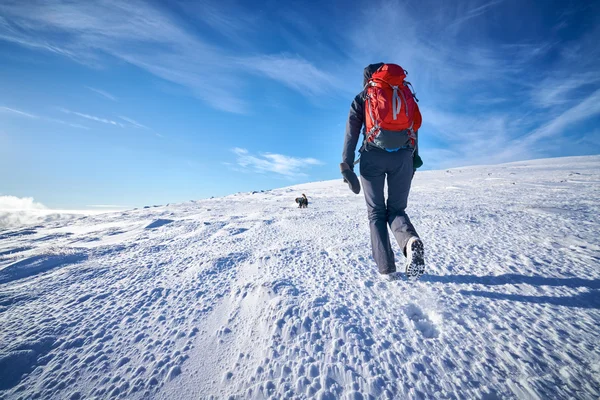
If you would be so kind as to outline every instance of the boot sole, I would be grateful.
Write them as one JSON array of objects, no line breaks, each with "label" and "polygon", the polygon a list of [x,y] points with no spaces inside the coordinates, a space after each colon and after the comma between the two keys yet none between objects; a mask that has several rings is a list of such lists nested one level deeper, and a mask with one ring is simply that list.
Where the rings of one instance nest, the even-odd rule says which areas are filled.
[{"label": "boot sole", "polygon": [[406,271],[406,276],[410,279],[416,280],[423,275],[425,271],[424,254],[424,248],[422,240],[416,240],[411,243],[411,248],[409,253],[409,257],[411,257],[407,260]]}]

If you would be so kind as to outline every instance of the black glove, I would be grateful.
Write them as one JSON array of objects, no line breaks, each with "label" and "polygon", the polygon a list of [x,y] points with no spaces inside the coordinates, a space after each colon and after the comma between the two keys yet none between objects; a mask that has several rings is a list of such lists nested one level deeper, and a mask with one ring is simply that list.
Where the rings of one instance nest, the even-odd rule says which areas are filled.
[{"label": "black glove", "polygon": [[423,162],[421,158],[418,153],[416,153],[414,154],[413,163],[413,169],[415,170],[419,168],[423,165]]},{"label": "black glove", "polygon": [[340,164],[340,169],[345,182],[348,184],[353,193],[359,194],[361,189],[359,180],[353,170],[346,162]]}]

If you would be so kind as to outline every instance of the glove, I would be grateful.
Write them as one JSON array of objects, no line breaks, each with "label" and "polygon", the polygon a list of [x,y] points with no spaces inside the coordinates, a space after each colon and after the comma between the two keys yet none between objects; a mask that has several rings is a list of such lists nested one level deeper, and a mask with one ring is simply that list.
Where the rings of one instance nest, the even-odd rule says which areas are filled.
[{"label": "glove", "polygon": [[413,169],[415,170],[419,168],[423,165],[423,162],[421,158],[418,154],[419,153],[415,153],[413,160]]},{"label": "glove", "polygon": [[349,187],[354,194],[359,194],[361,189],[360,187],[360,183],[358,178],[351,167],[346,163],[344,162],[340,164],[340,169],[345,182],[348,183]]}]

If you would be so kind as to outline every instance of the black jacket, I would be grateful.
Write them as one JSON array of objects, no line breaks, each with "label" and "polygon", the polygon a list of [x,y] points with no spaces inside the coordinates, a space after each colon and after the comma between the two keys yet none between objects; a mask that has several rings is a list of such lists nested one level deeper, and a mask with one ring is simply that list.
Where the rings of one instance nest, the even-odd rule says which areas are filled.
[{"label": "black jacket", "polygon": [[364,120],[365,116],[364,112],[365,96],[365,92],[363,91],[356,96],[351,106],[346,126],[346,130],[342,157],[342,161],[348,164],[353,169],[355,158],[355,153],[358,142],[360,138],[361,130],[364,136]]}]

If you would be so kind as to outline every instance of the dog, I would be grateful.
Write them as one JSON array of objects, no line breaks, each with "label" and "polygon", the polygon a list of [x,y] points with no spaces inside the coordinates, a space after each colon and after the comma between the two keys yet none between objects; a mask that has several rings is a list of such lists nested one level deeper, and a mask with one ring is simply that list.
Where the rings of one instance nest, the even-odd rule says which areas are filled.
[{"label": "dog", "polygon": [[308,200],[305,194],[302,194],[302,197],[297,198],[296,197],[295,202],[299,205],[298,208],[307,208],[308,204]]}]

